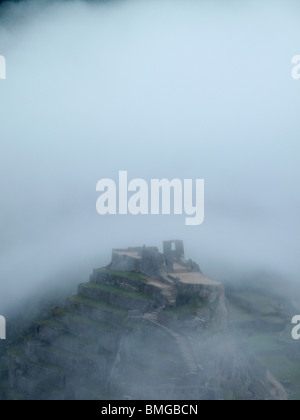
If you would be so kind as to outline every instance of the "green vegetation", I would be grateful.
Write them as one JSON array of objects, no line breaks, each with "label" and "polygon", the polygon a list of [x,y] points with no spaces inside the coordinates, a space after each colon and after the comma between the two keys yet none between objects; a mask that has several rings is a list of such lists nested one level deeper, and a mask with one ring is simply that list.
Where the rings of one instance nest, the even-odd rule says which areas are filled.
[{"label": "green vegetation", "polygon": [[84,352],[84,354],[81,354],[77,352],[71,352],[66,350],[62,348],[51,345],[44,345],[45,350],[46,349],[53,354],[56,359],[56,361],[55,366],[59,366],[63,368],[65,371],[65,360],[68,360],[74,363],[85,361],[94,361],[95,363],[99,363],[99,354],[93,353]]},{"label": "green vegetation", "polygon": [[103,330],[106,332],[114,332],[118,330],[118,328],[112,325],[105,322],[97,321],[92,320],[82,315],[78,315],[70,312],[66,312],[64,316],[72,321],[77,324],[80,325],[80,324],[87,327],[95,328]]},{"label": "green vegetation", "polygon": [[145,283],[147,283],[147,279],[140,274],[135,272],[116,271],[110,270],[106,268],[101,268],[96,270],[95,271],[95,272],[100,273],[105,273],[128,279],[139,281]]},{"label": "green vegetation", "polygon": [[185,319],[192,317],[190,316],[195,316],[199,310],[199,308],[197,305],[193,304],[187,304],[185,305],[177,306],[168,310],[168,314],[169,313],[180,318]]},{"label": "green vegetation", "polygon": [[113,312],[120,315],[124,315],[124,317],[127,313],[127,312],[119,308],[109,304],[102,302],[101,302],[86,298],[84,296],[80,295],[77,295],[73,296],[68,299],[70,303],[79,304],[80,304],[104,311],[109,312]]},{"label": "green vegetation", "polygon": [[106,292],[117,294],[137,300],[144,300],[152,302],[154,301],[154,299],[147,295],[143,293],[138,291],[134,292],[131,292],[123,289],[116,286],[98,284],[94,283],[85,283],[81,285],[83,286],[91,289],[100,290]]},{"label": "green vegetation", "polygon": [[[229,311],[229,317],[230,327],[240,332],[241,338],[246,344],[250,352],[254,354],[271,373],[274,377],[286,387],[290,399],[300,399],[300,354],[294,349],[298,344],[291,339],[291,329],[290,325],[286,323],[288,316],[286,303],[284,299],[276,298],[268,292],[268,290],[256,292],[252,290],[251,292],[248,291],[228,294],[230,304]],[[290,353],[291,348],[299,355],[293,360]]]},{"label": "green vegetation", "polygon": [[55,320],[56,319],[50,319],[48,320],[43,321],[36,323],[41,327],[49,327],[55,329],[64,329],[64,325],[60,322]]},{"label": "green vegetation", "polygon": [[55,317],[62,317],[68,313],[68,310],[64,307],[55,307],[52,311],[52,315]]},{"label": "green vegetation", "polygon": [[271,297],[252,291],[247,291],[245,292],[232,293],[228,295],[230,300],[234,302],[239,306],[245,309],[258,313],[262,315],[277,314],[283,314],[283,309],[280,302]]},{"label": "green vegetation", "polygon": [[229,319],[232,324],[239,323],[249,323],[254,321],[254,319],[253,314],[249,311],[238,306],[231,304],[229,310]]},{"label": "green vegetation", "polygon": [[168,313],[183,319],[189,318],[196,315],[203,310],[209,306],[209,302],[203,298],[203,300],[198,297],[198,295],[193,292],[181,292],[177,297],[176,306],[168,310]]},{"label": "green vegetation", "polygon": [[[257,354],[258,357],[271,373],[284,385],[288,382],[290,385],[290,389],[288,389],[291,399],[300,399],[300,360],[289,360],[285,346],[286,340],[279,340],[279,335],[275,333],[271,333],[267,334],[257,334],[247,337],[246,341],[250,349]],[[288,343],[291,343],[290,338]],[[290,335],[290,331],[285,331],[288,332]]]},{"label": "green vegetation", "polygon": [[23,349],[21,347],[17,346],[15,347],[9,348],[7,351],[7,353],[15,357],[23,357]]}]

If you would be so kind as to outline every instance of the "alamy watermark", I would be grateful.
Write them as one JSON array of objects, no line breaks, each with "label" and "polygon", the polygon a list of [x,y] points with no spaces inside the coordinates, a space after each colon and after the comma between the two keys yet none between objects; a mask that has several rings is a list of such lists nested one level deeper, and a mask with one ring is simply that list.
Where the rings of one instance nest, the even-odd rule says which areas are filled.
[{"label": "alamy watermark", "polygon": [[292,324],[295,325],[295,326],[292,331],[292,338],[295,340],[299,340],[300,338],[300,315],[295,315],[292,320]]},{"label": "alamy watermark", "polygon": [[292,78],[295,80],[299,80],[300,78],[300,55],[295,55],[292,59],[292,63],[294,66],[292,70]]},{"label": "alamy watermark", "polygon": [[6,78],[6,60],[4,56],[0,55],[0,78],[1,80],[5,80]]},{"label": "alamy watermark", "polygon": [[168,215],[172,214],[177,215],[186,215],[185,224],[191,226],[201,225],[204,220],[204,179],[198,179],[194,180],[190,179],[181,180],[177,178],[172,180],[164,179],[151,179],[150,184],[145,180],[140,178],[136,178],[128,182],[128,175],[127,171],[119,171],[118,186],[114,180],[106,178],[98,181],[96,191],[101,193],[97,201],[96,207],[98,215],[125,215],[129,214],[134,215]]},{"label": "alamy watermark", "polygon": [[0,316],[0,340],[6,340],[6,319],[2,316]]}]

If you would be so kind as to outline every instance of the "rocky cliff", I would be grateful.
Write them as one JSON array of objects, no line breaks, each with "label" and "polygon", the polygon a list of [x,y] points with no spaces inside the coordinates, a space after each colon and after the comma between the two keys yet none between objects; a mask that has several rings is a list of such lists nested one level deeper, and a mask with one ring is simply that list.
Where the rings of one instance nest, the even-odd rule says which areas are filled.
[{"label": "rocky cliff", "polygon": [[146,277],[140,273],[111,271],[107,269],[100,269],[93,272],[89,282],[79,285],[78,294],[70,297],[64,306],[54,309],[51,319],[36,324],[35,333],[8,350],[7,367],[10,387],[5,397],[11,399],[129,399],[262,399],[278,397],[271,384],[266,371],[254,358],[248,355],[246,349],[239,347],[226,330],[227,312],[223,286],[215,282],[204,281],[198,284],[180,281],[180,277],[170,275],[160,279]]}]

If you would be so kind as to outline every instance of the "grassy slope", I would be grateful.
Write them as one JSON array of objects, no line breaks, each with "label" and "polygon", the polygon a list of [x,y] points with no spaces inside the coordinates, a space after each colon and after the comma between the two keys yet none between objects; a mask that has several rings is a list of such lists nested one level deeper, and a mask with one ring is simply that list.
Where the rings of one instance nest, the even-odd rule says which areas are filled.
[{"label": "grassy slope", "polygon": [[106,268],[98,268],[100,269],[96,269],[95,272],[98,272],[110,274],[121,277],[139,281],[146,283],[147,283],[147,279],[140,274],[139,273],[129,272],[116,271],[110,270]]},{"label": "grassy slope", "polygon": [[[252,290],[253,291],[239,291],[228,294],[230,307],[230,328],[239,333],[251,352],[254,352],[261,361],[267,368],[287,389],[290,399],[300,399],[300,342],[293,341],[291,335],[292,327],[288,320],[290,319],[288,313],[289,309],[284,301],[280,302],[280,297],[276,299],[265,290],[265,292]],[[262,319],[270,324],[285,325],[279,332],[263,331],[255,326],[255,322]],[[296,358],[292,358],[288,349],[292,349],[297,354]],[[281,306],[281,310],[277,309]]]}]

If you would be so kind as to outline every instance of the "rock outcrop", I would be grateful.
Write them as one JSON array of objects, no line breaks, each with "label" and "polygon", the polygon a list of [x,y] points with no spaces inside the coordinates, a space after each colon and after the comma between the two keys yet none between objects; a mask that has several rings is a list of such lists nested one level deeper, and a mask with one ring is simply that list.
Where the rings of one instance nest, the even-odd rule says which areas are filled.
[{"label": "rock outcrop", "polygon": [[118,272],[105,268],[94,270],[89,282],[79,285],[77,295],[71,296],[63,307],[54,309],[52,318],[37,324],[35,334],[25,338],[23,343],[18,343],[8,351],[7,364],[10,388],[5,398],[12,399],[119,399],[260,399],[275,398],[270,392],[270,384],[266,370],[243,349],[239,348],[226,331],[227,323],[227,309],[223,286],[204,277],[199,270],[186,272],[182,269],[151,278],[139,272]]}]

